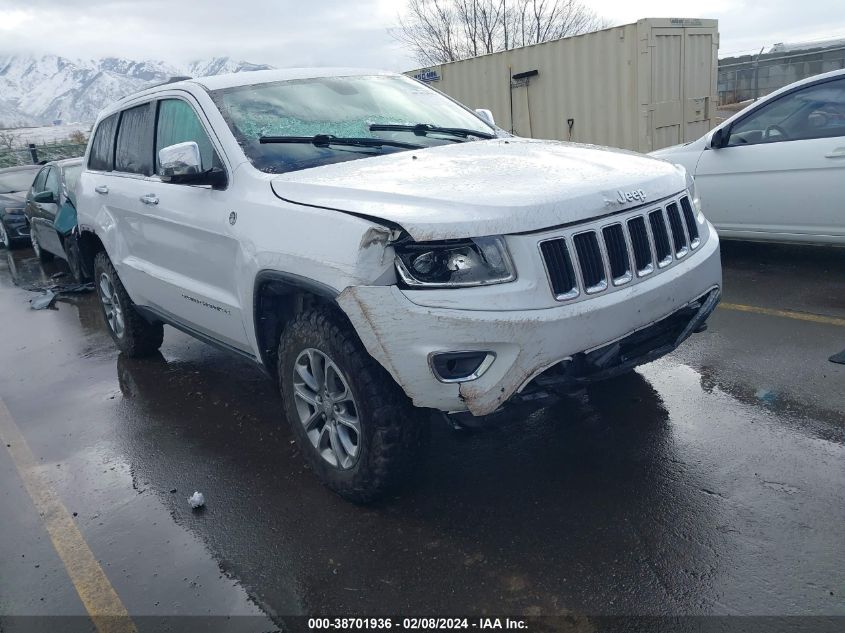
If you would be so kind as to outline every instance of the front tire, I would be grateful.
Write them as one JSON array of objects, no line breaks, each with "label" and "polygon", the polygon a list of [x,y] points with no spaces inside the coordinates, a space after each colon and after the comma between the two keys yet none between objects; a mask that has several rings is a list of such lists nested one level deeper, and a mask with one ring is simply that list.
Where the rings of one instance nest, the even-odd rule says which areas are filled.
[{"label": "front tire", "polygon": [[8,250],[12,250],[12,245],[11,240],[8,234],[4,221],[0,218],[0,244]]},{"label": "front tire", "polygon": [[163,327],[161,323],[150,324],[137,311],[134,304],[126,291],[106,253],[102,251],[96,255],[94,265],[94,279],[107,329],[119,349],[128,357],[142,357],[154,354],[161,346],[163,339]]},{"label": "front tire", "polygon": [[424,437],[424,417],[412,405],[387,372],[370,357],[350,326],[333,309],[306,308],[285,329],[280,341],[278,359],[278,372],[286,415],[305,459],[323,483],[344,498],[360,504],[373,501],[398,485],[414,464]]}]

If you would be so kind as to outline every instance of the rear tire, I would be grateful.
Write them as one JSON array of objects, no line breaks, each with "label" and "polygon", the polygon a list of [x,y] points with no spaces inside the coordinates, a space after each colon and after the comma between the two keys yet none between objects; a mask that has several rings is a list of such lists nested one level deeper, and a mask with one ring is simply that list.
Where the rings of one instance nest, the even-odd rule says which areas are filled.
[{"label": "rear tire", "polygon": [[391,377],[366,351],[351,327],[332,309],[325,307],[305,308],[287,325],[281,337],[278,356],[278,372],[286,416],[306,461],[325,485],[347,500],[362,503],[373,501],[399,485],[415,466],[427,429],[427,416],[413,406]]},{"label": "rear tire", "polygon": [[161,323],[150,324],[137,311],[134,304],[126,291],[106,253],[102,251],[96,254],[94,265],[94,279],[106,326],[117,346],[127,357],[143,357],[156,353],[163,341],[163,327]]}]

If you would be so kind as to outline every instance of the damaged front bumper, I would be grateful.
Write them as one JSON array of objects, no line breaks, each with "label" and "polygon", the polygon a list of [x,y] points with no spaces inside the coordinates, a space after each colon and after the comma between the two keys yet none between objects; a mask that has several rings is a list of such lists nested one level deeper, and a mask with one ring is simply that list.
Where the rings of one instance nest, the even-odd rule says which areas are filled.
[{"label": "damaged front bumper", "polygon": [[[451,412],[467,411],[477,416],[490,414],[536,380],[571,384],[607,378],[668,353],[702,325],[719,301],[721,280],[718,239],[710,239],[695,256],[624,291],[595,296],[589,300],[547,309],[512,311],[476,311],[432,308],[414,304],[397,286],[361,286],[348,288],[337,298],[370,354],[390,372],[416,406]],[[429,360],[432,354],[458,350],[474,350],[492,353],[495,359],[481,376],[465,382],[442,382],[432,371]]]}]

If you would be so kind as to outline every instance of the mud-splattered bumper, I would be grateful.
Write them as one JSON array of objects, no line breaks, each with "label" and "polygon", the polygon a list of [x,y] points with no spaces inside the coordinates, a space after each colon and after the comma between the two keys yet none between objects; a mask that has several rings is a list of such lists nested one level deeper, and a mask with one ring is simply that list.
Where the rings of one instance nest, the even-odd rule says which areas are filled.
[{"label": "mud-splattered bumper", "polygon": [[[576,303],[548,309],[513,311],[476,311],[429,308],[412,303],[397,286],[363,286],[347,288],[339,297],[339,304],[349,317],[370,354],[385,367],[416,405],[450,412],[469,411],[475,415],[485,415],[494,411],[536,376],[562,360],[621,339],[663,319],[715,289],[722,286],[718,239],[711,239],[693,257],[650,279],[645,280],[624,291],[610,293]],[[461,350],[489,351],[495,353],[495,360],[480,378],[460,383],[446,383],[439,381],[430,368],[429,356],[434,353]]]}]

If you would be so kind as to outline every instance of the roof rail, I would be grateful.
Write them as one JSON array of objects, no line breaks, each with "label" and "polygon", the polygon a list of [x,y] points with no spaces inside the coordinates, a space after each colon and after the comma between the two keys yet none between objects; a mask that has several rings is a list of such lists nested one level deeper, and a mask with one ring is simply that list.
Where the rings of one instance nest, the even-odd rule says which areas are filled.
[{"label": "roof rail", "polygon": [[147,90],[158,87],[182,81],[193,79],[193,77],[185,75],[187,76],[170,76],[167,80],[157,83],[148,85],[121,97],[118,102],[122,101],[134,95]]}]

